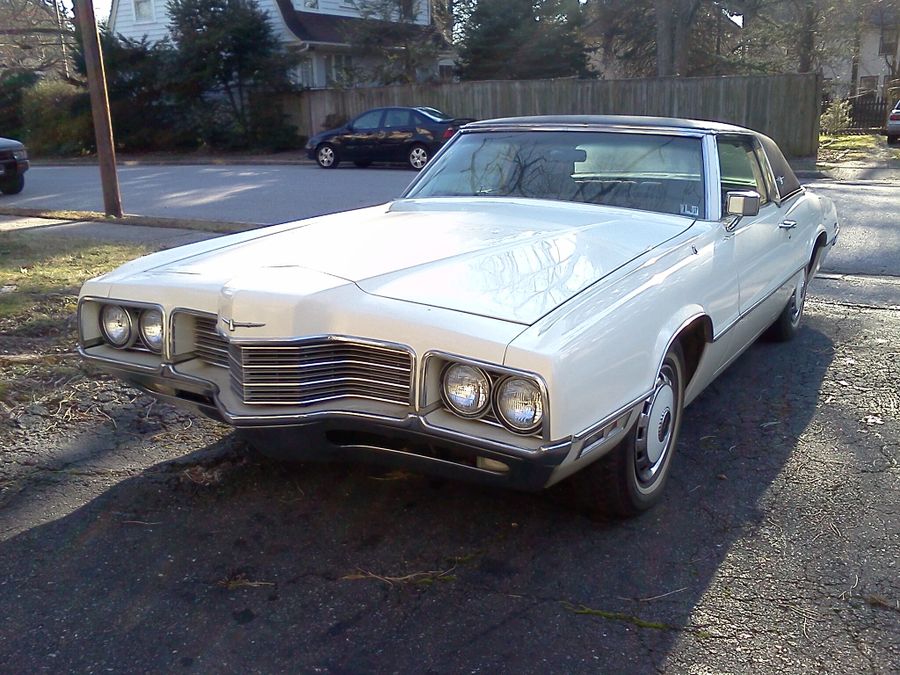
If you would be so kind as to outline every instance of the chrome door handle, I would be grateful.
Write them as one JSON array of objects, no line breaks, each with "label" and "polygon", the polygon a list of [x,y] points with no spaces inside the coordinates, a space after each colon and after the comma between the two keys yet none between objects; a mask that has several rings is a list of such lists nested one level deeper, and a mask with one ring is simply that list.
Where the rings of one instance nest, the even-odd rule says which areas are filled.
[{"label": "chrome door handle", "polygon": [[797,222],[793,220],[786,220],[779,224],[778,228],[785,230],[789,230],[793,229],[797,226]]}]

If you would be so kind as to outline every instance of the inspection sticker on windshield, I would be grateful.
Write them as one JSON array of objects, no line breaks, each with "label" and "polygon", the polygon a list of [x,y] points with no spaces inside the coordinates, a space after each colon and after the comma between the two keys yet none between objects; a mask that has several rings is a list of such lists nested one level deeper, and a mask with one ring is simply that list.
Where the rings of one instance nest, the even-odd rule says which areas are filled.
[{"label": "inspection sticker on windshield", "polygon": [[699,207],[696,205],[684,204],[680,204],[680,213],[687,216],[698,217],[699,215]]}]

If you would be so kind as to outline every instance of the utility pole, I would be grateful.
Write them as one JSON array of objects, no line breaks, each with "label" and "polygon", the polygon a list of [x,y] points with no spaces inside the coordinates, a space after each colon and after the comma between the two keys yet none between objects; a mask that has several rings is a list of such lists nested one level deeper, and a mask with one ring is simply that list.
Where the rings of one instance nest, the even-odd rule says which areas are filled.
[{"label": "utility pole", "polygon": [[106,215],[121,218],[123,213],[116,169],[115,153],[105,74],[92,0],[75,0],[75,13],[81,29],[94,128],[104,201],[104,208]]}]

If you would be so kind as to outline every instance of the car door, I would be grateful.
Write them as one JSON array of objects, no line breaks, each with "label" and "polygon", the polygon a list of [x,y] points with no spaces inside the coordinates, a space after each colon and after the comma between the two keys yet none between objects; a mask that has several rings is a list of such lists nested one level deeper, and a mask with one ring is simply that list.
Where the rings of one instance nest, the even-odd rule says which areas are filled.
[{"label": "car door", "polygon": [[774,294],[797,269],[793,267],[791,233],[786,223],[785,210],[776,200],[765,178],[764,165],[760,163],[758,142],[753,136],[729,135],[716,138],[721,174],[723,207],[727,192],[753,190],[761,194],[760,212],[755,216],[743,216],[727,229],[733,240],[734,260],[739,282],[739,307],[743,331],[751,339],[768,325],[781,308],[773,306],[781,300]]},{"label": "car door", "polygon": [[350,123],[344,142],[344,153],[347,159],[366,161],[371,161],[377,159],[379,141],[383,133],[381,123],[384,113],[384,109],[376,109],[364,113]]},{"label": "car door", "polygon": [[415,128],[412,117],[412,111],[404,108],[395,108],[386,110],[383,122],[383,136],[381,152],[386,160],[397,161],[404,161],[415,132]]}]

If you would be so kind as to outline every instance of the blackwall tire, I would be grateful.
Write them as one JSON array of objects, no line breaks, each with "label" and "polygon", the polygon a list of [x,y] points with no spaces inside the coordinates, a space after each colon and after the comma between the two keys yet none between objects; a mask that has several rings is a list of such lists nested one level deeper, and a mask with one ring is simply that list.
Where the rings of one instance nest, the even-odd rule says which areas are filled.
[{"label": "blackwall tire", "polygon": [[19,175],[14,177],[5,179],[0,179],[0,192],[7,195],[14,195],[20,193],[24,188],[25,181],[24,179],[24,175]]}]

